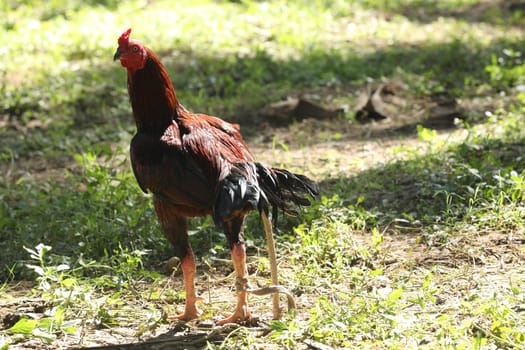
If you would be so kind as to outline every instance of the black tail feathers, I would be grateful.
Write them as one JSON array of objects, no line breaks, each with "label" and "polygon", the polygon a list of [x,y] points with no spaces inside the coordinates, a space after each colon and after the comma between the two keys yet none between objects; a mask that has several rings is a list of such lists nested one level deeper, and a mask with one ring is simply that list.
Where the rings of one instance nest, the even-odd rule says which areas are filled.
[{"label": "black tail feathers", "polygon": [[232,167],[230,174],[222,180],[216,190],[216,196],[213,214],[214,223],[220,228],[224,221],[235,215],[236,211],[249,211],[257,208],[260,200],[260,192],[255,179],[255,172],[253,168],[253,164],[247,163],[240,163]]},{"label": "black tail feathers", "polygon": [[297,216],[296,206],[310,206],[310,201],[307,196],[316,197],[319,193],[319,187],[315,182],[303,175],[292,173],[284,169],[268,168],[259,163],[238,163],[231,168],[230,172],[219,184],[216,190],[215,204],[213,210],[213,218],[216,225],[221,228],[223,223],[238,215],[256,209],[267,214],[271,205],[274,226],[276,226],[279,209],[288,215]]},{"label": "black tail feathers", "polygon": [[272,208],[274,227],[276,223],[278,211],[282,210],[285,214],[297,217],[298,213],[295,207],[296,205],[303,206],[310,206],[310,200],[306,196],[316,197],[320,192],[317,183],[303,175],[291,173],[288,170],[276,168],[268,168],[259,163],[255,163],[259,185],[262,190],[259,201],[258,210],[267,213],[270,205]]}]

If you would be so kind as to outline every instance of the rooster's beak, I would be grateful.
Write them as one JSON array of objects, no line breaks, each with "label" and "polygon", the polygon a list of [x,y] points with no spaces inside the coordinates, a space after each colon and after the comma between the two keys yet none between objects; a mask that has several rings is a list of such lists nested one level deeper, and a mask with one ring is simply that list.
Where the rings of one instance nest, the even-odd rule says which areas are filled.
[{"label": "rooster's beak", "polygon": [[117,48],[116,54],[115,52],[114,56],[114,58],[113,56],[114,61],[118,59],[122,54]]}]

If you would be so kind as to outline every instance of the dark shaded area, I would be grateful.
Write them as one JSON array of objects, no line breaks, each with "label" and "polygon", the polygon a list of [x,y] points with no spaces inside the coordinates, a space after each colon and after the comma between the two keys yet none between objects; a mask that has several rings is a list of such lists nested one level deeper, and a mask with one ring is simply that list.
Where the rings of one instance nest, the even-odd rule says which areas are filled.
[{"label": "dark shaded area", "polygon": [[[196,330],[181,324],[175,325],[175,329],[142,342],[133,343],[91,347],[86,349],[99,350],[152,350],[175,349],[185,349],[190,350],[207,349],[212,345],[220,347],[230,334],[241,326],[234,324],[229,324],[224,326],[211,328],[207,331],[202,329]],[[270,332],[269,328],[260,329],[252,328],[248,331],[255,333],[266,334]]]},{"label": "dark shaded area", "polygon": [[263,108],[260,113],[266,119],[273,125],[278,126],[282,123],[289,124],[291,120],[301,121],[307,118],[320,119],[335,119],[344,115],[344,109],[330,106],[327,107],[301,96],[297,98],[289,98],[283,101],[276,102],[268,105]]},{"label": "dark shaded area", "polygon": [[[374,121],[380,122],[386,119],[393,121],[389,126],[377,127],[380,123],[376,124],[374,129],[370,128],[368,134],[371,139],[386,139],[399,136],[412,134],[417,131],[418,126],[434,130],[445,130],[454,128],[465,120],[472,124],[484,121],[486,117],[478,117],[475,113],[459,106],[457,100],[447,93],[436,93],[417,99],[408,99],[400,92],[388,85],[381,84],[376,88],[368,89],[359,98],[355,118],[359,123],[366,124]],[[407,113],[405,106],[410,104],[416,104],[422,107],[417,111],[410,111],[410,115],[401,120],[399,116]]]},{"label": "dark shaded area", "polygon": [[[417,47],[397,46],[388,47],[369,54],[358,54],[350,48],[346,51],[309,50],[299,60],[277,61],[264,51],[257,51],[253,57],[220,57],[198,54],[173,43],[178,50],[176,54],[169,52],[159,52],[163,62],[167,67],[181,101],[191,110],[216,115],[227,120],[240,123],[243,128],[243,134],[249,139],[256,131],[264,120],[261,109],[267,104],[281,100],[298,90],[315,88],[322,91],[347,88],[357,91],[366,79],[379,79],[396,75],[399,68],[407,74],[418,78],[407,82],[411,90],[422,95],[443,91],[454,97],[474,97],[480,84],[488,83],[489,76],[485,67],[491,63],[491,55],[500,56],[503,49],[525,51],[525,40],[500,40],[493,42],[486,48],[476,43],[454,40],[449,43],[431,44]],[[42,85],[21,88],[7,97],[8,103],[2,107],[0,114],[6,116],[5,124],[7,129],[0,143],[0,149],[13,151],[15,158],[41,151],[42,147],[58,147],[44,142],[46,138],[54,138],[53,133],[66,134],[78,150],[98,142],[109,142],[122,130],[133,132],[134,127],[127,96],[124,70],[108,56],[108,63],[101,66],[94,66],[84,71],[76,71],[61,77],[48,77]],[[64,100],[46,102],[46,96],[58,90],[64,90]],[[56,151],[66,148],[69,141],[60,140],[61,146]],[[107,83],[101,84],[94,77],[107,77]],[[35,142],[27,142],[28,138],[35,138]],[[187,64],[189,59],[194,60],[195,64]],[[286,123],[293,123],[294,119],[290,118]],[[90,139],[82,140],[87,134]],[[213,106],[211,112],[206,106]]]}]

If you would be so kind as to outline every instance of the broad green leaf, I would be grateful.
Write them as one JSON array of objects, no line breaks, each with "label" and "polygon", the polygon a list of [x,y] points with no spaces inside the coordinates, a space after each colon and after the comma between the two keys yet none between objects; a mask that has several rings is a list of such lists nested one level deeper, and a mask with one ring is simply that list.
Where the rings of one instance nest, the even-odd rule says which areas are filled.
[{"label": "broad green leaf", "polygon": [[397,300],[400,298],[403,293],[403,289],[399,287],[398,288],[392,291],[389,295],[387,299],[387,300],[392,301]]},{"label": "broad green leaf", "polygon": [[63,280],[62,279],[61,284],[66,288],[72,288],[78,286],[78,284],[76,280],[72,278],[67,278]]},{"label": "broad green leaf", "polygon": [[48,317],[49,318],[45,318],[41,319],[38,325],[39,328],[45,330],[49,332],[53,332],[52,328],[54,321],[53,319]]},{"label": "broad green leaf", "polygon": [[38,320],[36,320],[25,318],[21,318],[17,323],[7,330],[9,333],[18,334],[30,335],[39,323]]}]

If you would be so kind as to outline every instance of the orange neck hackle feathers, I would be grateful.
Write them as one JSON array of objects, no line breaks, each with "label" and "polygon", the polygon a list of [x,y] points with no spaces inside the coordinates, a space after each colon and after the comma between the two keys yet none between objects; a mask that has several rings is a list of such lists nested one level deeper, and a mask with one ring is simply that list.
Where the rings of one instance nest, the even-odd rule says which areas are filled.
[{"label": "orange neck hackle feathers", "polygon": [[128,75],[128,89],[134,117],[138,129],[144,131],[159,133],[164,132],[167,126],[171,124],[178,112],[184,110],[177,98],[171,81],[165,68],[156,54],[136,40],[130,39],[131,29],[128,29],[119,37],[118,42],[119,45],[116,56],[120,59],[122,65],[127,69]]}]

